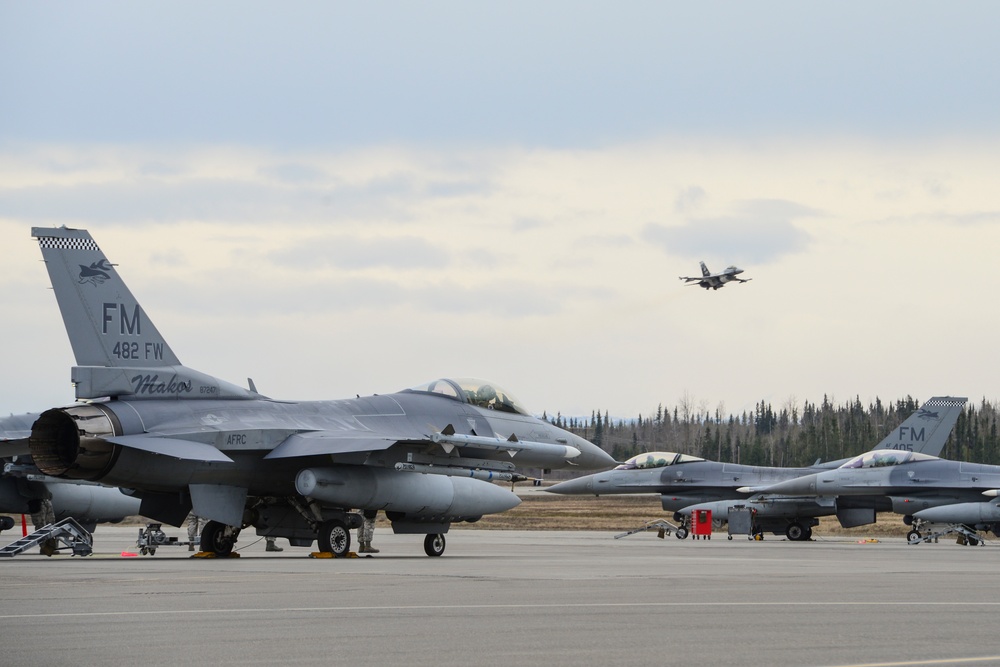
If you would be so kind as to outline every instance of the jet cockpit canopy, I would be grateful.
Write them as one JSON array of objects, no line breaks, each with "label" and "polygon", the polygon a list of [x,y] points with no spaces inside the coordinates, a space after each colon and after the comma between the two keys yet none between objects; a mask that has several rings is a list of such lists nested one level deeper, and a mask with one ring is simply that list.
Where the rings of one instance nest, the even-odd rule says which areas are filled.
[{"label": "jet cockpit canopy", "polygon": [[450,398],[482,408],[530,416],[531,414],[511,393],[494,383],[472,378],[441,378],[402,391],[409,392],[434,394]]},{"label": "jet cockpit canopy", "polygon": [[669,452],[646,452],[632,457],[622,464],[616,467],[615,470],[623,470],[646,469],[656,468],[690,462],[704,461],[704,459],[684,454]]},{"label": "jet cockpit canopy", "polygon": [[839,467],[844,468],[873,468],[899,465],[905,463],[929,460],[934,460],[938,458],[929,455],[905,450],[879,449],[859,455],[849,460]]}]

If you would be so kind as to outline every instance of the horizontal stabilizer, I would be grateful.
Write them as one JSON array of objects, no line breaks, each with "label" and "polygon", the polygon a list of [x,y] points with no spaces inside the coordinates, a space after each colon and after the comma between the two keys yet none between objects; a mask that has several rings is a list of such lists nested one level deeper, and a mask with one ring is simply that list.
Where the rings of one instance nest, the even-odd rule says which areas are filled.
[{"label": "horizontal stabilizer", "polygon": [[11,439],[9,438],[0,438],[0,458],[8,458],[18,456],[25,456],[30,454],[29,443],[29,438],[23,438]]},{"label": "horizontal stabilizer", "polygon": [[118,445],[155,454],[162,455],[184,460],[203,462],[227,462],[232,464],[233,460],[214,446],[182,439],[152,437],[140,435],[122,436],[107,439],[107,441]]},{"label": "horizontal stabilizer", "polygon": [[282,442],[263,458],[272,459],[341,454],[371,451],[382,451],[394,445],[399,440],[375,435],[368,436],[353,432],[340,432],[315,431],[294,434]]}]

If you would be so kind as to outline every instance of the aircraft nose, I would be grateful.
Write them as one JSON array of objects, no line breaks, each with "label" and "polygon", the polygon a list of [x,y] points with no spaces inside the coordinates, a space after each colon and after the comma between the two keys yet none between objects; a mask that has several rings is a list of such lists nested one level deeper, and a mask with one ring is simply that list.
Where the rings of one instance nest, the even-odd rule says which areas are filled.
[{"label": "aircraft nose", "polygon": [[618,462],[606,452],[596,445],[578,436],[574,436],[573,440],[570,444],[581,451],[581,456],[572,461],[577,468],[587,470],[597,470],[615,466]]},{"label": "aircraft nose", "polygon": [[559,483],[545,489],[545,491],[562,495],[583,495],[592,493],[593,485],[593,475],[589,475]]},{"label": "aircraft nose", "polygon": [[817,483],[817,475],[812,474],[788,480],[770,486],[762,490],[766,493],[785,495],[811,495],[816,493]]}]

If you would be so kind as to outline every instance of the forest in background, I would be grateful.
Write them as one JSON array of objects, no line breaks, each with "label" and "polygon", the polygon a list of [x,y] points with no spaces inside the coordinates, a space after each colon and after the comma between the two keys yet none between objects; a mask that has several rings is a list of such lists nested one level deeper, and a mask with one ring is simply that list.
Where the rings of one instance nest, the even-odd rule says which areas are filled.
[{"label": "forest in background", "polygon": [[[878,399],[866,406],[858,398],[838,405],[824,396],[821,404],[806,402],[800,406],[790,400],[778,408],[765,401],[758,402],[753,411],[737,415],[725,414],[721,406],[713,412],[685,397],[673,408],[661,404],[654,415],[640,415],[633,419],[613,419],[605,411],[595,410],[589,419],[543,416],[547,421],[581,436],[602,447],[619,462],[645,451],[669,451],[689,454],[716,461],[772,466],[808,466],[819,460],[827,461],[850,457],[870,450],[919,407],[920,401],[910,397],[887,403]],[[982,399],[978,404],[971,401],[965,406],[941,455],[945,458],[979,463],[1000,464],[1000,446],[997,429],[998,404]]]}]

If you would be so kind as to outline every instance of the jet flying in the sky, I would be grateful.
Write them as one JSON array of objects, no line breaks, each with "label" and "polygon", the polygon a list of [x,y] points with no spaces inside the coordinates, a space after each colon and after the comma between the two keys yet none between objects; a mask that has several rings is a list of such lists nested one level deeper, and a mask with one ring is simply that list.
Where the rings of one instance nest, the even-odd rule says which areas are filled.
[{"label": "jet flying in the sky", "polygon": [[678,278],[687,283],[697,285],[707,289],[717,290],[724,286],[729,282],[735,281],[742,283],[748,282],[753,279],[744,279],[736,277],[745,271],[733,265],[728,267],[723,271],[718,273],[711,273],[703,260],[700,264],[702,275],[693,277],[686,277],[682,276]]},{"label": "jet flying in the sky", "polygon": [[425,534],[424,551],[433,557],[443,553],[449,525],[513,508],[521,501],[510,490],[489,482],[518,480],[515,467],[597,469],[613,466],[615,461],[595,444],[532,416],[514,396],[496,384],[469,379],[440,379],[392,393],[332,401],[275,400],[259,394],[251,380],[246,389],[183,366],[87,230],[34,228],[77,362],[70,372],[79,404],[44,411],[32,425],[25,451],[0,447],[2,457],[28,453],[43,475],[123,487],[140,500],[141,515],[178,527],[190,512],[209,520],[202,532],[201,550],[225,556],[233,550],[240,531],[253,526],[258,534],[287,538],[293,546],[308,546],[317,540],[320,551],[341,555],[350,549],[350,530],[362,524],[357,510],[383,510],[397,533]]},{"label": "jet flying in the sky", "polygon": [[[584,476],[554,485],[546,490],[552,493],[571,495],[589,495],[655,493],[660,495],[663,509],[674,513],[673,519],[682,525],[675,534],[682,539],[688,535],[690,514],[695,510],[711,509],[714,517],[724,522],[731,508],[746,507],[754,509],[754,522],[759,531],[785,535],[790,540],[808,540],[819,516],[836,515],[844,527],[874,522],[875,506],[866,499],[858,504],[851,497],[836,501],[807,492],[785,493],[774,491],[781,483],[795,484],[802,476],[837,467],[843,460],[804,468],[765,467],[708,461],[697,457],[669,452],[650,452],[634,456],[613,470]],[[966,398],[936,397],[927,401],[877,445],[876,450],[940,453],[965,403]],[[879,503],[877,509],[889,511],[889,503]]]}]

